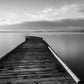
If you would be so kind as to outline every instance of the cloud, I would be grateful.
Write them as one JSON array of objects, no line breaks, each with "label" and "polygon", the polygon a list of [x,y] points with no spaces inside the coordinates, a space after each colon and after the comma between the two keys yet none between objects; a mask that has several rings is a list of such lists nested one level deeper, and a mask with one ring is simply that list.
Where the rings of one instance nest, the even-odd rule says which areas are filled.
[{"label": "cloud", "polygon": [[5,17],[3,17],[0,21],[0,25],[5,25],[9,24],[7,25],[12,24],[16,24],[29,21],[55,21],[65,19],[79,19],[84,18],[84,8],[83,4],[65,4],[65,5],[55,8],[57,7],[53,7],[45,8],[44,9],[36,11],[31,11],[27,10],[30,12],[22,12],[22,15],[20,12],[19,14],[11,12]]},{"label": "cloud", "polygon": [[55,7],[50,8],[46,8],[42,10],[38,11],[36,11],[36,12],[32,14],[30,13],[24,13],[25,15],[31,18],[33,19],[31,20],[35,19],[33,20],[49,20],[47,21],[51,20],[50,21],[54,20],[52,21],[57,20],[69,18],[84,18],[84,14],[83,14],[79,11],[83,8],[79,5],[75,4],[70,4],[72,5],[65,4],[65,5],[58,8],[53,8]]},{"label": "cloud", "polygon": [[9,13],[7,16],[1,19],[0,20],[0,25],[2,25],[13,24],[20,23],[19,18],[18,20],[18,15],[14,13]]},{"label": "cloud", "polygon": [[84,13],[84,4],[81,4],[79,8],[79,12],[82,13]]}]

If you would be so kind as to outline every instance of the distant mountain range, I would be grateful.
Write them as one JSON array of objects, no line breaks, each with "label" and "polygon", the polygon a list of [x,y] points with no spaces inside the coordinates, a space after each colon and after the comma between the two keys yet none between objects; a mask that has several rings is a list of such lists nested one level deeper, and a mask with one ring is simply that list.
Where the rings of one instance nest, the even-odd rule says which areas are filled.
[{"label": "distant mountain range", "polygon": [[43,31],[52,32],[56,31],[54,32],[59,31],[66,31],[64,32],[69,31],[76,31],[83,32],[84,30],[84,19],[62,19],[64,20],[50,21],[36,21],[28,22],[24,22],[17,24],[10,25],[0,26],[0,31],[35,31],[40,32]]}]

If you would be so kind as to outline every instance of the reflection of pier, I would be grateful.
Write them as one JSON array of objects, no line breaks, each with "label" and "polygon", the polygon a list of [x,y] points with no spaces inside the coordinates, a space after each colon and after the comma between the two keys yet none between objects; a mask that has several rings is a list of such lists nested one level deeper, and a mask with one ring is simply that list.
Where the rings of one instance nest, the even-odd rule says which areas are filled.
[{"label": "reflection of pier", "polygon": [[53,55],[51,51],[49,49],[47,44],[42,38],[31,36],[27,36],[26,39],[26,41],[24,42],[12,51],[3,57],[0,61],[0,84],[76,84],[74,80],[72,78],[63,67],[59,62]]}]

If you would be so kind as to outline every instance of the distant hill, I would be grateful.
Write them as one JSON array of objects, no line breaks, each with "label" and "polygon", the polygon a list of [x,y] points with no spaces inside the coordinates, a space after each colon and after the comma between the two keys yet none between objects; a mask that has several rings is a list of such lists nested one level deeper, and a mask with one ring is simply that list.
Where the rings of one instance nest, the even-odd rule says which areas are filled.
[{"label": "distant hill", "polygon": [[80,32],[84,31],[84,19],[62,19],[64,20],[50,21],[36,21],[28,22],[24,22],[17,24],[10,25],[4,26],[0,26],[0,30],[1,30],[5,31],[3,30],[11,31],[9,30],[14,31],[82,31]]}]

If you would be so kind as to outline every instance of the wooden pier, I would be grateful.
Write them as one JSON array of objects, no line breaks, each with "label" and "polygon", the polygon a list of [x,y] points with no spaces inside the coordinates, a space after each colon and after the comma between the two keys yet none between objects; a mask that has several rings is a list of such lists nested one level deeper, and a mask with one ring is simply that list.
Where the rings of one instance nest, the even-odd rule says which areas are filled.
[{"label": "wooden pier", "polygon": [[49,49],[47,44],[42,38],[38,37],[30,36],[26,36],[26,38],[25,42],[24,42],[18,46],[13,50],[7,54],[2,58],[0,60],[0,84],[76,84],[76,83],[73,79],[67,72],[57,59],[56,59],[52,53]]}]

